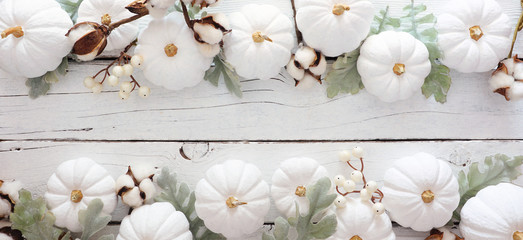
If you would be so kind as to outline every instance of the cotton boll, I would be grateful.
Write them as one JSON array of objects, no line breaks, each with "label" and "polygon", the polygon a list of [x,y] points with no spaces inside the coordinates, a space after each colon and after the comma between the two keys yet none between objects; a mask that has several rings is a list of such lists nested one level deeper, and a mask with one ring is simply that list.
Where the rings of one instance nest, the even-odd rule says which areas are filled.
[{"label": "cotton boll", "polygon": [[523,80],[523,62],[516,62],[518,63],[514,63],[514,71],[513,73],[514,79],[519,80]]},{"label": "cotton boll", "polygon": [[299,81],[303,79],[305,74],[305,70],[297,68],[295,64],[294,57],[294,55],[289,62],[286,67],[286,69],[290,76],[294,78],[295,80]]},{"label": "cotton boll", "polygon": [[143,205],[143,200],[141,196],[140,195],[140,191],[138,187],[135,187],[130,190],[122,194],[122,201],[129,206],[135,208],[139,207]]},{"label": "cotton boll", "polygon": [[508,89],[507,93],[510,100],[518,100],[523,98],[523,82],[514,82],[514,84]]},{"label": "cotton boll", "polygon": [[325,73],[327,68],[327,62],[324,55],[322,54],[320,54],[320,60],[317,66],[310,67],[309,70],[314,74],[318,76],[319,76]]},{"label": "cotton boll", "polygon": [[9,216],[11,213],[11,205],[8,200],[2,199],[0,199],[0,218]]},{"label": "cotton boll", "polygon": [[174,5],[176,1],[177,0],[149,0],[146,6],[149,11],[149,15],[150,15],[154,18],[160,18],[164,17],[167,12],[168,8]]},{"label": "cotton boll", "polygon": [[302,46],[296,51],[295,56],[295,60],[300,64],[302,69],[307,69],[313,64],[316,59],[316,53],[313,48]]},{"label": "cotton boll", "polygon": [[149,179],[144,179],[144,180],[140,182],[139,189],[143,192],[145,193],[145,201],[147,201],[151,200],[155,197],[156,193],[156,187],[153,182]]},{"label": "cotton boll", "polygon": [[18,181],[14,181],[10,182],[4,182],[4,183],[0,189],[0,192],[9,195],[10,199],[14,201],[16,204],[19,200],[19,192],[22,188],[22,183]]},{"label": "cotton boll", "polygon": [[208,24],[196,22],[194,25],[194,30],[199,36],[201,41],[203,41],[210,44],[216,44],[222,41],[223,36],[223,32],[220,30],[216,28],[211,24]]},{"label": "cotton boll", "polygon": [[491,90],[494,91],[501,89],[510,87],[514,82],[514,78],[510,75],[508,75],[503,71],[498,71],[492,76],[489,82]]},{"label": "cotton boll", "polygon": [[299,88],[303,89],[307,89],[311,88],[317,84],[318,84],[318,80],[316,78],[309,74],[305,74],[303,78],[303,79],[300,80],[298,85],[296,86]]},{"label": "cotton boll", "polygon": [[512,58],[508,58],[500,62],[504,64],[507,69],[508,74],[511,75],[514,73],[514,59]]},{"label": "cotton boll", "polygon": [[134,176],[138,182],[140,182],[145,179],[150,177],[155,174],[156,170],[157,169],[153,166],[148,164],[140,164],[142,165],[137,165],[131,166],[131,170]]},{"label": "cotton boll", "polygon": [[215,44],[199,43],[198,46],[200,53],[205,57],[211,58],[219,54],[221,50],[219,44]]},{"label": "cotton boll", "polygon": [[229,20],[225,14],[221,13],[212,13],[214,14],[210,14],[207,16],[212,16],[215,23],[219,24],[220,25],[227,30],[230,30],[230,25]]},{"label": "cotton boll", "polygon": [[128,175],[122,175],[118,177],[116,181],[116,190],[118,193],[121,189],[125,187],[125,188],[129,189],[134,187],[134,182],[132,178]]}]

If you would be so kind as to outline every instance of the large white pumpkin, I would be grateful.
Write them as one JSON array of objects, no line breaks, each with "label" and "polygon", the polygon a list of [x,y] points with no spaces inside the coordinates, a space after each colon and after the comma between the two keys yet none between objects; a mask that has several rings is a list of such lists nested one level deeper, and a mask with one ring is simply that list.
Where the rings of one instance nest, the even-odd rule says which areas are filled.
[{"label": "large white pumpkin", "polygon": [[86,158],[66,161],[59,165],[55,172],[49,179],[47,183],[47,191],[45,194],[45,199],[50,210],[56,218],[55,226],[66,228],[73,232],[78,232],[82,230],[78,218],[78,214],[79,210],[86,209],[89,203],[94,199],[99,198],[104,204],[102,212],[109,215],[115,208],[117,204],[117,197],[115,191],[115,181],[109,174],[107,170],[90,159]]},{"label": "large white pumpkin", "polygon": [[460,200],[459,188],[457,180],[453,174],[452,170],[446,162],[437,159],[432,155],[425,153],[418,153],[418,154],[400,159],[395,162],[393,167],[386,171],[384,177],[384,186],[382,190],[384,194],[383,203],[393,220],[405,227],[410,227],[417,231],[428,231],[434,228],[442,227],[451,219],[453,211],[457,208]]},{"label": "large white pumpkin", "polygon": [[145,205],[136,209],[129,215],[124,218],[120,226],[120,230],[116,240],[192,240],[192,234],[189,229],[189,223],[186,217],[183,213],[178,211],[168,202],[158,202],[151,205]]},{"label": "large white pumpkin", "polygon": [[230,26],[233,31],[224,37],[224,50],[226,59],[235,69],[240,76],[247,78],[253,78],[268,79],[275,76],[280,72],[281,68],[287,64],[291,56],[291,49],[294,47],[295,43],[292,33],[293,32],[292,21],[277,8],[270,5],[261,5],[251,4],[242,8],[240,12],[229,15]]},{"label": "large white pumpkin", "polygon": [[317,181],[322,178],[328,176],[328,171],[314,159],[302,157],[304,158],[292,158],[284,161],[272,176],[271,194],[277,208],[281,212],[287,217],[296,217],[296,205],[298,205],[301,214],[306,215],[309,211],[309,202],[306,196],[307,189]]},{"label": "large white pumpkin", "polygon": [[138,44],[135,50],[135,54],[143,56],[143,72],[147,80],[157,85],[162,86],[170,90],[178,90],[188,87],[192,87],[201,82],[204,78],[205,71],[210,68],[213,58],[211,57],[206,57],[201,54],[197,43],[193,36],[193,32],[188,28],[181,13],[174,12],[163,18],[152,20],[144,31],[140,35],[138,39]]},{"label": "large white pumpkin", "polygon": [[[134,1],[132,0],[113,0],[109,1],[105,0],[84,0],[80,5],[78,11],[78,17],[77,22],[94,22],[108,26],[112,23],[114,23],[124,19],[129,18],[136,15],[124,8]],[[111,32],[107,40],[107,44],[104,51],[109,51],[117,49],[122,49],[135,39],[139,30],[137,21],[133,21],[122,25],[112,31]]]},{"label": "large white pumpkin", "polygon": [[378,215],[374,212],[371,201],[363,201],[357,198],[346,198],[346,203],[344,207],[338,207],[335,211],[338,223],[336,231],[332,236],[327,239],[332,240],[346,239],[355,240],[395,240],[396,238],[395,234],[392,230],[392,225],[390,220],[386,213]]},{"label": "large white pumpkin", "polygon": [[0,68],[13,75],[31,78],[42,76],[47,72],[55,70],[62,62],[62,58],[68,54],[72,49],[72,45],[65,35],[72,26],[72,22],[68,15],[55,0],[2,0],[0,3],[0,30],[2,34],[0,41]]},{"label": "large white pumpkin", "polygon": [[309,46],[322,52],[325,56],[334,57],[353,50],[359,47],[361,43],[367,36],[370,30],[370,26],[374,17],[374,9],[372,3],[366,0],[299,0],[296,5],[298,9],[296,15],[296,19],[299,30],[302,32],[304,40]]},{"label": "large white pumpkin", "polygon": [[490,186],[485,188],[478,192],[476,196],[467,201],[461,211],[461,215],[460,230],[465,239],[478,240],[519,240],[523,239],[523,188],[509,183],[502,183],[495,186]]},{"label": "large white pumpkin", "polygon": [[400,100],[404,100],[416,93],[421,93],[421,89],[425,79],[429,74],[431,70],[431,64],[429,60],[429,53],[425,45],[408,33],[402,32],[386,31],[379,34],[369,37],[361,47],[360,56],[357,63],[357,69],[361,76],[362,81],[367,91],[381,100],[387,102],[392,102]]},{"label": "large white pumpkin", "polygon": [[484,72],[495,68],[499,61],[507,56],[510,49],[511,41],[510,37],[512,26],[508,17],[497,2],[493,0],[461,0],[459,1],[450,1],[444,13],[438,16],[437,28],[439,33],[438,38],[439,45],[443,53],[442,63],[461,72],[469,73],[472,72]]},{"label": "large white pumpkin", "polygon": [[197,214],[204,222],[206,227],[214,232],[223,234],[226,238],[240,238],[245,235],[250,234],[262,227],[264,222],[264,217],[268,212],[270,207],[269,188],[268,184],[262,180],[262,175],[259,169],[255,165],[236,160],[229,160],[224,163],[213,166],[206,172],[205,178],[199,181],[196,187],[195,192],[196,199],[195,206]]}]

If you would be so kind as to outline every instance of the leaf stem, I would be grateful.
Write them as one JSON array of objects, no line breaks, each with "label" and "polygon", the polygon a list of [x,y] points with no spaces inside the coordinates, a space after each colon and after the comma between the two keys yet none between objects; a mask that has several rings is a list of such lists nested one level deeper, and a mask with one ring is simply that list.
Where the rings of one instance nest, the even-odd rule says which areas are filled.
[{"label": "leaf stem", "polygon": [[297,23],[296,16],[297,12],[295,4],[295,0],[291,0],[291,3],[293,11],[293,17],[295,28],[297,41],[299,45],[302,41],[303,41],[303,39],[301,31],[299,31]]},{"label": "leaf stem", "polygon": [[187,25],[190,29],[193,29],[194,24],[191,20],[189,15],[187,7],[183,1],[180,1],[184,18]]},{"label": "leaf stem", "polygon": [[411,30],[411,34],[413,34],[416,39],[420,39],[419,33],[418,33],[417,29],[416,16],[414,8],[414,0],[411,0],[411,19],[412,23]]},{"label": "leaf stem", "polygon": [[383,31],[384,30],[386,18],[388,17],[389,11],[389,5],[387,5],[387,6],[384,13],[383,13],[382,17],[382,21],[381,21],[377,30],[377,31],[376,35],[377,34]]},{"label": "leaf stem", "polygon": [[[518,21],[517,25],[516,25],[514,33],[512,42],[510,51],[508,57],[509,58],[513,57],[512,56],[513,51],[517,37],[518,33],[521,29],[520,27],[523,26],[523,12],[522,12]],[[523,0],[522,1],[522,8],[523,6]]]}]

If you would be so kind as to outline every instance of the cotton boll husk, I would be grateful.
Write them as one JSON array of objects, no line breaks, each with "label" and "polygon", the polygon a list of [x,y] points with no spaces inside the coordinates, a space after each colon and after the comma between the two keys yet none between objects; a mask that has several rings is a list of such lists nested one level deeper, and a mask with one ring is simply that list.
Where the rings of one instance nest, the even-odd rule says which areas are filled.
[{"label": "cotton boll husk", "polygon": [[310,65],[312,65],[316,59],[316,53],[313,48],[307,47],[303,47],[303,46],[297,50],[295,54],[295,60],[300,63],[301,67],[304,69],[308,69]]},{"label": "cotton boll husk", "polygon": [[514,83],[508,90],[508,96],[512,102],[513,101],[518,100],[523,98],[523,82],[514,82]]},{"label": "cotton boll husk", "polygon": [[327,68],[327,62],[324,55],[323,54],[319,55],[321,56],[320,61],[318,65],[314,67],[310,67],[309,70],[314,74],[319,76],[325,73]]},{"label": "cotton boll husk", "polygon": [[286,67],[287,72],[295,79],[298,80],[298,81],[303,79],[305,74],[305,70],[297,68],[294,62],[294,56],[293,56]]},{"label": "cotton boll husk", "polygon": [[508,75],[503,71],[498,71],[492,76],[489,82],[491,90],[493,91],[497,91],[495,90],[505,88],[511,87],[514,82],[514,78],[510,75]]},{"label": "cotton boll husk", "polygon": [[[513,73],[514,79],[519,80],[523,80],[523,62],[516,62],[518,63],[514,63]],[[510,70],[509,73],[510,75]],[[507,68],[508,70],[508,67]]]}]

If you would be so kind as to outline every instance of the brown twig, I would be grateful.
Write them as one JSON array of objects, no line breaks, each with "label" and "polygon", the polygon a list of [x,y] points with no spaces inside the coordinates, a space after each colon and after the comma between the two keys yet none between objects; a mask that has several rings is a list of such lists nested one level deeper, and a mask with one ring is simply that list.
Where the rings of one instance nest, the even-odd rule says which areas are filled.
[{"label": "brown twig", "polygon": [[148,14],[137,14],[129,18],[123,19],[117,22],[110,24],[108,28],[108,32],[110,32],[115,29],[122,25],[136,20]]},{"label": "brown twig", "polygon": [[[508,58],[511,58],[512,56],[513,51],[517,37],[518,33],[521,29],[522,26],[523,28],[523,12],[522,12],[518,21],[517,25],[516,25],[513,37],[511,48],[509,53]],[[523,6],[523,1],[522,3],[522,8]]]},{"label": "brown twig", "polygon": [[296,19],[296,15],[297,11],[295,5],[295,0],[291,0],[291,3],[293,11],[293,16],[295,28],[297,41],[299,45],[302,41],[303,41],[303,39],[301,31],[299,31]]},{"label": "brown twig", "polygon": [[[123,60],[124,65],[125,64],[129,63],[130,60],[132,56],[126,53],[130,50],[132,46],[136,45],[137,41],[138,40],[135,40],[132,42],[124,48],[124,50],[120,53],[119,57],[114,60],[106,67],[97,72],[92,78],[94,79],[98,76],[103,72],[104,72],[104,76],[100,83],[103,84],[107,77],[107,76],[111,76],[109,70],[115,63],[121,64]],[[137,85],[139,88],[140,86],[138,82],[131,74],[131,79],[133,80],[130,82],[134,84],[133,91]]]},{"label": "brown twig", "polygon": [[[359,158],[361,166],[361,168],[357,168],[348,161],[347,162],[348,166],[354,170],[356,171],[360,171],[362,174],[362,179],[364,187],[368,183],[363,172],[364,170],[364,163],[363,158]],[[377,189],[373,194],[371,197],[371,200],[374,204],[376,201],[381,202],[382,202],[384,196],[383,192],[379,189]],[[340,195],[345,196],[349,195],[350,194],[360,193],[361,192],[360,190],[356,190],[351,192],[341,192],[338,186],[336,186],[336,190]],[[377,196],[374,195],[378,194],[377,195]]]},{"label": "brown twig", "polygon": [[180,1],[180,2],[182,9],[184,18],[187,25],[190,29],[193,29],[194,25],[194,23],[190,18],[189,16],[187,7],[183,1]]}]

